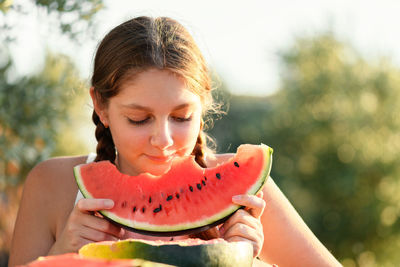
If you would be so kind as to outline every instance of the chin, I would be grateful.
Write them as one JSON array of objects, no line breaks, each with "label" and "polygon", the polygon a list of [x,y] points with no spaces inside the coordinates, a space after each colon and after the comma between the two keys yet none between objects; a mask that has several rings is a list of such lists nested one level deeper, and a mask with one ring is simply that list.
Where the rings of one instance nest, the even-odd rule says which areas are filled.
[{"label": "chin", "polygon": [[159,170],[155,171],[148,171],[146,172],[154,176],[160,176],[164,174],[169,170],[167,169],[168,170],[158,171]]},{"label": "chin", "polygon": [[166,164],[168,165],[160,166],[154,166],[154,165],[149,168],[148,169],[143,172],[145,172],[149,173],[155,176],[160,176],[166,173],[170,168],[170,164]]}]

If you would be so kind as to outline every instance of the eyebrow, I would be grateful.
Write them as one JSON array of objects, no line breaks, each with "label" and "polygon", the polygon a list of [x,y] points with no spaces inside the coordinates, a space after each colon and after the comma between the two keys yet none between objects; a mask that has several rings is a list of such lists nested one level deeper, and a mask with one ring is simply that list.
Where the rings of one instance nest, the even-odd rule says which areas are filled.
[{"label": "eyebrow", "polygon": [[[122,106],[126,108],[133,109],[143,110],[144,111],[151,112],[154,110],[148,107],[139,105],[140,104],[130,103],[132,104],[122,105]],[[190,103],[186,103],[178,105],[171,110],[174,111],[175,111],[186,108],[193,105],[193,103],[189,102]]]}]

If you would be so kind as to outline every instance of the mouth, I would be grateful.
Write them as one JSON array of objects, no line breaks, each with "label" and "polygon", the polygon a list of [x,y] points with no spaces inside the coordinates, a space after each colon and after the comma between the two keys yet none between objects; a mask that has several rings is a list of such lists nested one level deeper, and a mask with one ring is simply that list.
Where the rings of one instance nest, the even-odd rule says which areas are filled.
[{"label": "mouth", "polygon": [[165,156],[156,156],[148,155],[146,154],[147,157],[152,161],[158,163],[167,163],[171,161],[174,157],[173,155]]}]

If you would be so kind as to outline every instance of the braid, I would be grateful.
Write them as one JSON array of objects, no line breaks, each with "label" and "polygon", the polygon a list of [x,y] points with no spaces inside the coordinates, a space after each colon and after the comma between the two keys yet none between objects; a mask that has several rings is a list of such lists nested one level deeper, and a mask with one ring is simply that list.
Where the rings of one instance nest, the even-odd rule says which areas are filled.
[{"label": "braid", "polygon": [[[195,160],[201,167],[206,168],[207,166],[205,162],[204,155],[204,151],[206,147],[206,135],[202,130],[204,122],[202,118],[201,123],[200,130],[199,134],[197,138],[197,141],[192,153],[195,157]],[[190,238],[199,238],[204,240],[208,240],[213,239],[219,237],[218,230],[214,227],[199,233],[189,235]]]},{"label": "braid", "polygon": [[204,153],[203,148],[205,141],[204,133],[201,131],[199,134],[195,147],[192,153],[195,157],[195,160],[201,167],[206,168],[206,164],[204,158]]},{"label": "braid", "polygon": [[197,138],[196,144],[191,154],[195,156],[195,160],[202,168],[206,168],[207,167],[204,159],[204,150],[206,143],[206,139],[205,134],[202,130],[204,122],[203,119],[201,119],[200,130],[199,134]]},{"label": "braid", "polygon": [[99,117],[95,111],[93,111],[92,119],[94,123],[96,126],[95,135],[98,142],[96,149],[97,156],[96,157],[95,161],[108,160],[113,163],[115,163],[116,153],[115,147],[110,130],[104,126],[105,125],[101,122]]}]

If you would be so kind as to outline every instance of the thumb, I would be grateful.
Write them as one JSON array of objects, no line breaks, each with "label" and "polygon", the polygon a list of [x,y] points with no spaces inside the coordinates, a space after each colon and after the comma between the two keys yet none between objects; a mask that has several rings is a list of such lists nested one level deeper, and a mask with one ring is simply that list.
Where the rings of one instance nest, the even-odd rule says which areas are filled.
[{"label": "thumb", "polygon": [[90,211],[95,211],[107,209],[111,209],[114,205],[114,204],[113,200],[109,199],[82,199],[78,201],[77,206],[78,210],[84,213],[90,213]]}]

